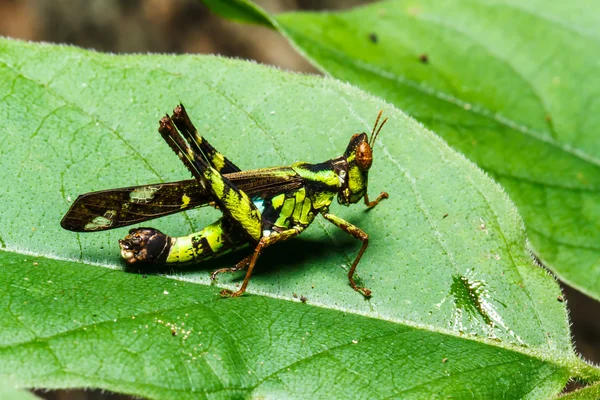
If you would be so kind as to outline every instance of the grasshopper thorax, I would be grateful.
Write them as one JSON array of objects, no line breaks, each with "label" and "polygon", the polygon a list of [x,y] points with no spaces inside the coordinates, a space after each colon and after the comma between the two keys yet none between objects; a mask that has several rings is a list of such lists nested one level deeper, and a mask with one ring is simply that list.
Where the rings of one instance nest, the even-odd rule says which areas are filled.
[{"label": "grasshopper thorax", "polygon": [[387,118],[378,126],[379,121],[382,111],[380,111],[376,119],[370,138],[367,133],[357,133],[352,136],[348,146],[342,158],[346,161],[346,170],[341,173],[345,175],[343,184],[338,196],[338,201],[340,204],[347,205],[358,202],[367,194],[368,182],[368,173],[373,161],[373,148],[375,140],[384,124],[386,123]]}]

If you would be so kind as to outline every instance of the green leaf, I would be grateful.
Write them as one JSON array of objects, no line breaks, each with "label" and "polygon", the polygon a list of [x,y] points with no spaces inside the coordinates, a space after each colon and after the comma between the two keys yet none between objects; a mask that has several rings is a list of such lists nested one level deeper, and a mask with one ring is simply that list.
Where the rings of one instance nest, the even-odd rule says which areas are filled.
[{"label": "green leaf", "polygon": [[269,16],[261,9],[250,1],[242,0],[230,0],[226,1],[218,0],[205,0],[205,4],[210,7],[212,11],[224,17],[238,22],[255,24],[264,26],[272,29],[274,26]]},{"label": "green leaf", "polygon": [[600,23],[598,3],[581,0],[571,2],[455,0],[451,1],[417,0],[383,2],[346,12],[332,13],[290,13],[277,16],[272,22],[301,52],[326,73],[356,85],[393,103],[429,127],[485,170],[506,189],[524,219],[532,248],[538,258],[564,281],[596,299],[600,299],[600,138],[596,131],[600,123],[600,78],[596,56],[600,50],[600,38],[596,29]]},{"label": "green leaf", "polygon": [[542,399],[558,392],[568,377],[567,369],[531,354],[525,349],[509,349],[500,343],[494,345],[480,340],[437,332],[431,327],[420,327],[261,296],[247,296],[231,301],[219,299],[217,289],[161,278],[123,273],[102,268],[41,258],[30,258],[25,261],[17,254],[0,253],[2,282],[13,282],[2,294],[4,301],[2,305],[3,335],[0,353],[0,374],[11,377],[22,385],[55,388],[90,386],[151,398],[246,397],[299,397],[380,398],[394,395],[421,398],[437,393],[448,393],[460,398],[472,393],[479,397],[489,397],[501,392],[510,398],[520,398],[533,391]]},{"label": "green leaf", "polygon": [[3,381],[0,385],[0,397],[4,400],[39,400],[40,398],[31,393],[27,391],[18,389],[9,384]]},{"label": "green leaf", "polygon": [[[593,382],[600,379],[600,372],[579,360],[571,347],[566,310],[555,280],[531,261],[517,210],[498,186],[436,136],[382,100],[331,79],[285,73],[251,63],[206,56],[112,56],[74,48],[0,40],[0,125],[2,167],[0,250],[0,374],[23,387],[95,387],[152,398],[243,397],[428,397],[438,392],[461,398],[468,395],[546,398],[559,393],[570,376]],[[203,134],[242,169],[289,164],[297,160],[321,161],[342,154],[353,132],[369,131],[380,108],[389,119],[377,141],[369,183],[372,196],[386,189],[391,197],[367,213],[362,204],[347,208],[334,204],[331,211],[363,228],[370,236],[370,245],[357,270],[362,282],[374,292],[368,302],[348,286],[346,270],[360,244],[320,218],[299,238],[268,249],[260,259],[246,296],[235,299],[219,299],[219,289],[209,285],[210,270],[232,265],[244,255],[237,253],[173,273],[171,278],[123,273],[117,243],[127,229],[85,234],[63,231],[58,223],[76,195],[95,190],[188,178],[188,173],[156,132],[158,119],[181,100]],[[179,236],[200,228],[218,217],[218,211],[202,209],[153,221],[152,226]],[[241,277],[222,277],[220,284],[233,289]],[[299,303],[294,294],[308,298],[308,304]]]},{"label": "green leaf", "polygon": [[559,397],[560,400],[597,400],[600,396],[600,385],[597,384],[587,387],[571,392]]}]

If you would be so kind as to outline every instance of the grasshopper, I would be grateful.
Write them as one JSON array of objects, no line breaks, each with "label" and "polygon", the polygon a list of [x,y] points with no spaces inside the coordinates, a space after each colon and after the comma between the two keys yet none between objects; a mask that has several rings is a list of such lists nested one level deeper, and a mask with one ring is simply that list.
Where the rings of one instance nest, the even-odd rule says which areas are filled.
[{"label": "grasshopper", "polygon": [[378,115],[370,136],[365,133],[354,134],[342,156],[319,163],[296,162],[290,166],[274,167],[243,171],[209,144],[193,125],[182,104],[174,108],[173,115],[163,117],[159,124],[159,133],[195,178],[190,180],[105,190],[79,195],[60,223],[64,229],[78,232],[101,231],[139,223],[163,216],[201,206],[210,205],[220,210],[223,216],[200,231],[183,237],[171,237],[153,228],[132,228],[126,237],[119,241],[122,256],[127,263],[175,265],[180,263],[199,262],[251,244],[255,251],[232,267],[219,269],[212,273],[211,280],[215,280],[218,274],[248,269],[241,287],[238,291],[222,290],[221,295],[225,297],[236,297],[244,294],[258,258],[264,249],[278,242],[290,239],[302,233],[318,214],[363,243],[347,274],[350,287],[369,298],[372,291],[356,284],[354,278],[356,268],[368,245],[368,233],[329,212],[329,208],[335,196],[341,204],[347,206],[363,199],[366,207],[372,208],[389,195],[383,191],[375,200],[370,201],[367,192],[369,170],[372,164],[374,143],[387,118],[379,124],[382,110]]}]

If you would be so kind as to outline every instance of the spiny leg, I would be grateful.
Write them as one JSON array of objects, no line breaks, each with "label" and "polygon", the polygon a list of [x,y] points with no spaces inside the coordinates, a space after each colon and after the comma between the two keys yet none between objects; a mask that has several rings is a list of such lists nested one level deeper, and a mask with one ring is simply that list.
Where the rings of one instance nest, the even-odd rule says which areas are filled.
[{"label": "spiny leg", "polygon": [[238,167],[221,153],[216,150],[198,131],[191,121],[184,107],[181,103],[173,111],[171,118],[183,136],[188,142],[194,152],[202,154],[211,167],[215,168],[219,173],[223,174],[242,171]]},{"label": "spiny leg", "polygon": [[196,169],[192,162],[193,156],[193,152],[189,145],[185,142],[178,132],[170,117],[167,115],[159,120],[159,127],[158,131],[169,146],[177,155],[182,162],[195,178],[198,179],[196,176]]},{"label": "spiny leg", "polygon": [[188,143],[183,140],[170,118],[166,117],[161,120],[159,132],[188,168],[192,174],[202,185],[206,189],[210,191],[218,208],[228,217],[236,222],[254,242],[258,242],[261,237],[261,214],[246,193],[239,188],[210,165],[203,155],[192,150],[193,137],[187,137]]},{"label": "spiny leg", "polygon": [[356,285],[354,278],[355,270],[360,260],[368,245],[368,234],[363,231],[354,225],[328,212],[322,212],[323,217],[354,237],[355,238],[362,241],[362,245],[348,273],[349,282],[352,288],[362,294],[367,298],[371,296],[371,292],[369,289]]},{"label": "spiny leg", "polygon": [[261,214],[247,194],[213,168],[209,166],[203,166],[202,177],[208,190],[213,194],[215,202],[220,210],[227,216],[236,222],[246,233],[255,242],[259,241],[262,235],[261,224]]},{"label": "spiny leg", "polygon": [[[263,249],[281,241],[287,240],[301,233],[306,228],[302,227],[296,227],[280,232],[274,232],[267,236],[261,238],[256,247],[252,255],[249,263],[247,272],[241,287],[238,291],[234,292],[226,289],[222,290],[220,294],[224,297],[237,297],[243,294],[245,291],[253,271],[255,264]],[[248,257],[237,264],[245,262]]]},{"label": "spiny leg", "polygon": [[[238,167],[220,153],[202,137],[192,123],[187,114],[183,105],[179,105],[174,111],[171,117],[167,115],[160,120],[160,125],[158,130],[163,138],[177,155],[192,174],[194,174],[192,160],[194,154],[203,159],[212,167],[216,169],[221,173],[228,173],[241,171]],[[188,140],[188,144],[183,140],[182,136]],[[178,132],[177,128],[181,132],[181,136]]]},{"label": "spiny leg", "polygon": [[387,192],[381,192],[377,198],[373,201],[369,201],[369,199],[368,194],[365,194],[364,199],[365,204],[369,209],[375,207],[381,200],[386,199],[389,197]]}]

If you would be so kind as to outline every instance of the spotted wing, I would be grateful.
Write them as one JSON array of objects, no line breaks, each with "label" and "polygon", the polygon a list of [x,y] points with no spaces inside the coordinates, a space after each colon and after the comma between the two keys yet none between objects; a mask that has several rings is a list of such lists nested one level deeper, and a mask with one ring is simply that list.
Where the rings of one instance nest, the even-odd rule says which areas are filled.
[{"label": "spotted wing", "polygon": [[80,232],[107,230],[134,224],[208,204],[210,200],[210,196],[200,185],[197,181],[192,179],[183,181],[129,187],[92,192],[81,195],[75,200],[61,222],[61,226],[65,229]]},{"label": "spotted wing", "polygon": [[[198,181],[192,179],[175,182],[136,186],[91,192],[79,196],[74,202],[61,221],[61,226],[67,230],[78,232],[103,231],[140,223],[171,214],[210,204],[214,205],[212,195],[204,189]],[[299,187],[302,183],[302,179],[294,173],[290,167],[282,167],[250,171],[236,172],[224,175],[239,189],[245,191],[250,198],[261,197]]]}]

